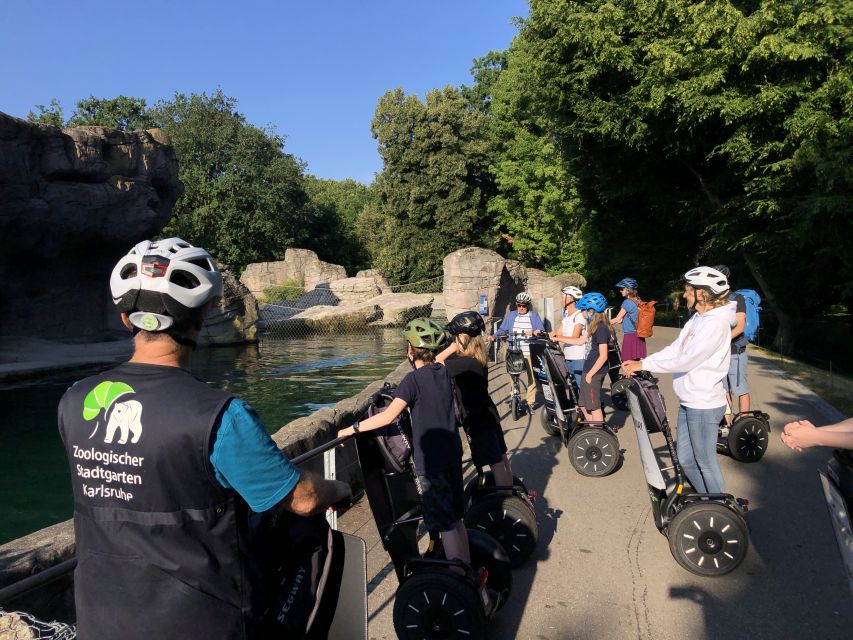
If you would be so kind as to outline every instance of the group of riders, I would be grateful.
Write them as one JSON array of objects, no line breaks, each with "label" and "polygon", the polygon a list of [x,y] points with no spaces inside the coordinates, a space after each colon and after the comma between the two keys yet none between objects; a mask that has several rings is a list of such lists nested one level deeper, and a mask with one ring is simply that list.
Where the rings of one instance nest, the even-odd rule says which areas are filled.
[{"label": "group of riders", "polygon": [[[321,513],[351,494],[349,485],[301,471],[277,448],[252,406],[191,376],[188,365],[208,312],[222,301],[223,279],[209,253],[178,238],[137,243],[115,266],[110,279],[111,294],[124,324],[133,333],[134,353],[128,362],[74,384],[62,398],[58,411],[59,429],[71,466],[76,543],[75,596],[79,637],[93,638],[254,638],[262,612],[256,577],[261,560],[253,554],[250,516],[277,510],[304,516]],[[715,454],[716,432],[727,405],[725,383],[744,409],[745,365],[732,364],[734,355],[746,357],[737,343],[743,323],[724,268],[697,267],[685,273],[683,296],[694,313],[673,344],[647,357],[643,338],[630,337],[637,323],[637,281],[627,277],[617,284],[624,298],[619,314],[610,321],[605,296],[572,286],[562,289],[564,321],[549,337],[562,344],[586,419],[602,420],[601,391],[614,324],[623,324],[624,375],[643,370],[672,374],[678,399],[678,452],[689,480],[698,491],[714,493],[725,490]],[[463,520],[462,447],[458,426],[464,425],[475,465],[492,469],[497,486],[514,484],[499,413],[489,393],[486,325],[478,312],[466,310],[443,327],[424,317],[410,321],[402,332],[412,369],[397,387],[387,410],[339,430],[339,436],[353,436],[388,425],[404,410],[410,411],[414,470],[426,528],[441,534],[446,556],[470,563],[470,554]],[[495,335],[518,334],[530,368],[526,338],[546,332],[528,293],[522,293]],[[536,389],[530,369],[527,399],[533,406]]]}]

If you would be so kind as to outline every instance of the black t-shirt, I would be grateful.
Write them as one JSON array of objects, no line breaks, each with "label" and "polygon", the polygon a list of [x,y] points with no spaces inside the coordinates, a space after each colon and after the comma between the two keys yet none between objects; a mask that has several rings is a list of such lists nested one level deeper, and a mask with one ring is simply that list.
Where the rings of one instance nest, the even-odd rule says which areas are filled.
[{"label": "black t-shirt", "polygon": [[484,429],[500,427],[499,413],[488,391],[488,369],[474,358],[467,356],[453,355],[446,360],[445,365],[456,385],[464,408],[465,426],[469,432],[477,432]]},{"label": "black t-shirt", "polygon": [[[603,344],[608,345],[611,338],[611,333],[607,326],[602,322],[595,330],[591,336],[591,349],[584,364],[583,371],[584,376],[593,366],[599,357],[599,345]],[[604,375],[608,369],[606,360],[595,376]]]},{"label": "black t-shirt", "polygon": [[420,475],[439,472],[461,465],[462,455],[462,447],[453,406],[451,382],[447,369],[441,364],[432,364],[423,366],[407,374],[397,388],[394,397],[404,400],[411,409],[411,416],[413,436],[413,453],[416,472]]}]

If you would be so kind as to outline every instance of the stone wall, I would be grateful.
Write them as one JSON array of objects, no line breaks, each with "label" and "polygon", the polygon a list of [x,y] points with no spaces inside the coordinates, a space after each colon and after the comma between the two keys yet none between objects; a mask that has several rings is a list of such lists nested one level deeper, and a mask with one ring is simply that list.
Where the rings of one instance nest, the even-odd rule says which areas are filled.
[{"label": "stone wall", "polygon": [[135,243],[158,233],[170,219],[173,205],[182,193],[175,154],[168,137],[160,130],[125,132],[99,127],[60,128],[35,124],[0,113],[0,298],[4,312],[0,316],[0,335],[38,336],[43,338],[102,337],[111,329],[112,306],[108,291],[108,278],[114,263]]}]

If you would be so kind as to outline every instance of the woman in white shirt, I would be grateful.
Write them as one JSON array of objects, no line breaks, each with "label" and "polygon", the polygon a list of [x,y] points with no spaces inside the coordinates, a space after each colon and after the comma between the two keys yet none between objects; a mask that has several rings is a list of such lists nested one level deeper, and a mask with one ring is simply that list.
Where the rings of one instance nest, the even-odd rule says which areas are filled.
[{"label": "woman in white shirt", "polygon": [[576,303],[583,295],[582,290],[575,286],[568,286],[561,289],[564,312],[561,325],[558,331],[550,333],[550,338],[556,342],[563,343],[564,356],[567,362],[569,372],[575,382],[576,388],[580,389],[583,368],[586,357],[586,344],[571,344],[568,339],[580,337],[586,329],[587,323],[584,313],[576,308]]},{"label": "woman in white shirt", "polygon": [[642,369],[654,373],[672,373],[674,390],[679,399],[677,427],[677,454],[688,479],[696,491],[708,493],[724,493],[724,481],[716,458],[716,445],[718,428],[726,407],[726,392],[723,382],[728,373],[730,358],[731,327],[735,324],[735,306],[726,298],[729,286],[725,276],[716,269],[702,266],[691,270],[684,277],[684,298],[695,313],[684,326],[676,340],[664,349],[641,360],[628,361],[623,364],[623,371],[627,376]]}]

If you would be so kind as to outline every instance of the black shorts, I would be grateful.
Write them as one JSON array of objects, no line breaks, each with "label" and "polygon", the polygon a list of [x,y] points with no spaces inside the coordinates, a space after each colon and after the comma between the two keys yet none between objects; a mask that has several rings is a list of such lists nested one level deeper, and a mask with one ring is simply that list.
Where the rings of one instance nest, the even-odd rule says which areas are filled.
[{"label": "black shorts", "polygon": [[447,531],[453,528],[456,522],[462,519],[464,512],[464,490],[461,465],[440,472],[416,476],[416,485],[421,498],[425,528],[430,531],[435,532]]},{"label": "black shorts", "polygon": [[505,441],[503,432],[499,425],[494,427],[475,429],[469,430],[469,444],[473,462],[475,466],[480,467],[490,466],[499,463],[508,449]]},{"label": "black shorts", "polygon": [[588,411],[593,411],[601,408],[601,390],[603,382],[605,376],[605,372],[593,376],[591,384],[586,382],[586,375],[583,375],[580,390],[580,404]]}]

